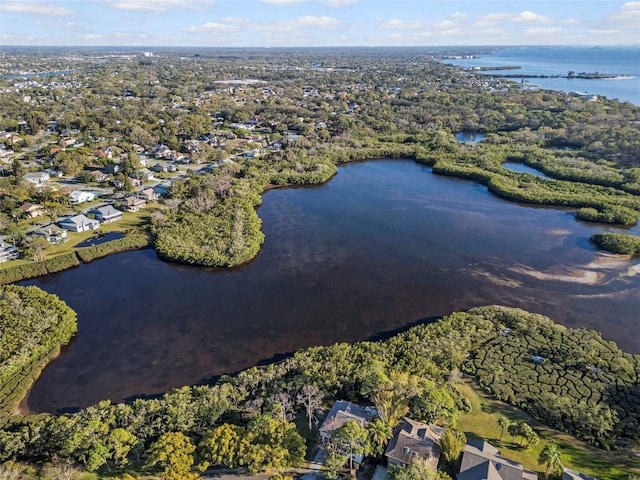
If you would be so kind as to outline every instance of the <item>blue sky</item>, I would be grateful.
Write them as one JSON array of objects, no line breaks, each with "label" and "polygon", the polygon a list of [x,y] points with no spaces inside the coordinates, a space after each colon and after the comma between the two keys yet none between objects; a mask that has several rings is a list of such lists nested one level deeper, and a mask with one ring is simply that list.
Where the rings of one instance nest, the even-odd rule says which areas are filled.
[{"label": "blue sky", "polygon": [[429,46],[452,45],[640,45],[640,1],[590,0],[533,0],[525,1],[439,0],[126,0],[0,0],[0,45],[71,45],[192,46]]}]

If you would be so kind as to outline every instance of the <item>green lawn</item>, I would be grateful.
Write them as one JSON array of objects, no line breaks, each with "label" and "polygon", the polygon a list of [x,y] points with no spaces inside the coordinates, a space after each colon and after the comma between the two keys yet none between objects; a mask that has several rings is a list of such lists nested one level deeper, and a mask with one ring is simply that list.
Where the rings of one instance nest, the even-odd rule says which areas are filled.
[{"label": "green lawn", "polygon": [[[563,464],[567,467],[603,480],[627,480],[629,473],[640,473],[640,458],[627,451],[607,452],[588,445],[567,434],[552,429],[540,423],[525,412],[505,403],[493,399],[480,390],[475,382],[469,381],[456,386],[460,393],[469,400],[472,412],[458,416],[457,426],[469,437],[482,437],[501,450],[503,456],[520,462],[529,469],[544,473],[545,467],[538,464],[537,459],[542,448],[551,441],[557,443],[561,451]],[[513,443],[509,434],[505,431],[502,442],[499,441],[501,430],[497,422],[502,414],[513,422],[524,421],[534,428],[540,437],[540,443],[528,449],[523,449]]]}]

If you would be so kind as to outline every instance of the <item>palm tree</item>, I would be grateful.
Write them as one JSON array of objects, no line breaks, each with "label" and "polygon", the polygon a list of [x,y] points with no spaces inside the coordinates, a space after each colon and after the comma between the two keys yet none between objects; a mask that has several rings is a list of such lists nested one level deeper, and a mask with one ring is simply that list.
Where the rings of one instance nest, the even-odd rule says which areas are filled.
[{"label": "palm tree", "polygon": [[511,422],[508,418],[504,416],[500,416],[498,419],[498,424],[501,428],[501,432],[499,441],[501,442],[502,440],[505,429],[509,429],[508,428],[511,424]]},{"label": "palm tree", "polygon": [[538,460],[538,464],[546,464],[546,469],[545,478],[548,478],[551,471],[554,470],[561,474],[564,467],[561,460],[561,454],[556,443],[550,443],[545,445],[540,454]]},{"label": "palm tree", "polygon": [[367,427],[370,440],[375,449],[378,453],[382,453],[385,444],[392,436],[392,430],[389,425],[379,418],[375,418]]}]

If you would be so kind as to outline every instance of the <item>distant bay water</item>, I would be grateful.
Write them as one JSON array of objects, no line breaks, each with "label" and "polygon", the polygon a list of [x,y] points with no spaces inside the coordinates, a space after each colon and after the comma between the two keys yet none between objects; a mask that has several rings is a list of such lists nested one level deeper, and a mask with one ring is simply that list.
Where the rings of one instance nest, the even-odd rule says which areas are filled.
[{"label": "distant bay water", "polygon": [[[475,58],[467,59],[446,60],[446,63],[464,67],[494,67],[517,66],[522,68],[515,70],[488,70],[481,73],[488,75],[496,74],[511,75],[567,75],[570,70],[576,73],[597,73],[622,76],[622,78],[608,79],[524,78],[528,83],[540,85],[538,88],[599,95],[640,105],[640,46],[628,47],[559,47],[513,47],[497,49],[491,53],[475,55]],[[518,77],[513,81],[521,81]]]}]

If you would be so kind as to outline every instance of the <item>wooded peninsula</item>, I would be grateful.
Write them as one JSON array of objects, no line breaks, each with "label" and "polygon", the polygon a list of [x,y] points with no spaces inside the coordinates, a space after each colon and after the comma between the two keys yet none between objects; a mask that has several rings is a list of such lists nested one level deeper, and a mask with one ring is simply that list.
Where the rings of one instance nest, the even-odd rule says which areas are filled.
[{"label": "wooded peninsula", "polygon": [[[505,78],[490,78],[440,62],[448,52],[424,49],[160,49],[154,52],[80,49],[72,54],[53,48],[39,55],[30,49],[5,50],[4,68],[17,74],[0,77],[0,227],[3,251],[0,284],[7,284],[77,266],[108,254],[151,246],[163,260],[203,267],[231,267],[252,261],[265,241],[256,209],[265,189],[325,183],[342,163],[379,158],[409,158],[431,167],[432,173],[473,180],[507,201],[569,209],[578,220],[633,227],[640,216],[640,106],[599,97],[595,101],[567,92],[526,90]],[[373,407],[379,416],[361,431],[348,423],[329,444],[324,473],[330,478],[350,475],[356,452],[373,465],[404,416],[444,428],[442,468],[426,477],[408,468],[390,469],[393,479],[444,478],[455,475],[465,435],[491,439],[531,469],[552,471],[551,450],[562,450],[566,465],[600,478],[629,479],[640,472],[636,453],[640,440],[640,356],[625,353],[593,331],[566,328],[541,315],[501,306],[479,307],[412,328],[382,341],[307,348],[279,362],[220,379],[214,385],[186,386],[155,398],[114,405],[108,400],[74,413],[24,416],[16,409],[43,368],[77,331],[76,314],[57,298],[35,287],[0,287],[0,477],[14,478],[200,478],[199,472],[222,468],[286,476],[312,458],[318,436],[318,421],[334,401],[345,400]],[[630,256],[640,253],[638,236],[603,231],[590,239],[599,248]],[[545,176],[511,171],[502,164],[514,161],[536,169]],[[454,137],[459,131],[483,134],[481,142],[460,142]],[[91,244],[97,232],[118,238]]]}]

